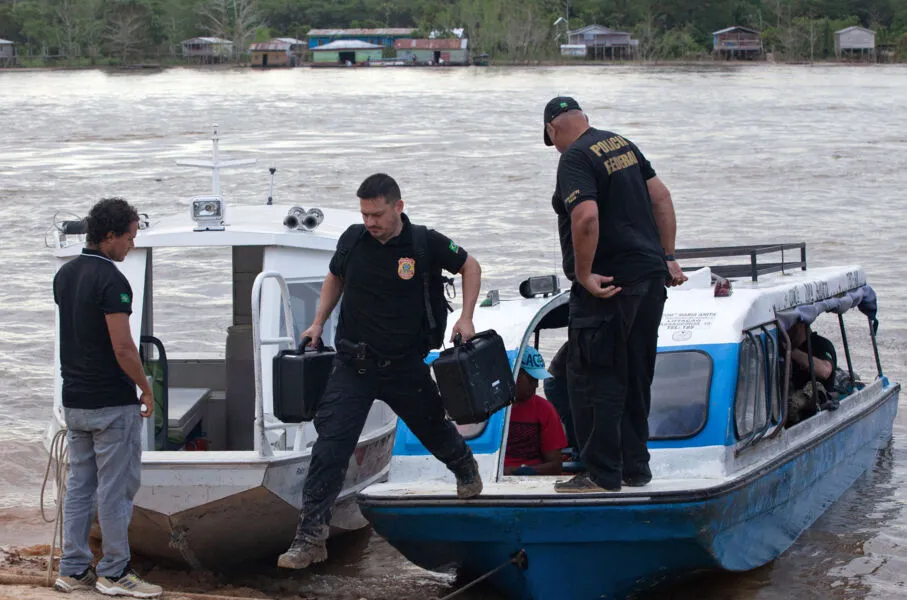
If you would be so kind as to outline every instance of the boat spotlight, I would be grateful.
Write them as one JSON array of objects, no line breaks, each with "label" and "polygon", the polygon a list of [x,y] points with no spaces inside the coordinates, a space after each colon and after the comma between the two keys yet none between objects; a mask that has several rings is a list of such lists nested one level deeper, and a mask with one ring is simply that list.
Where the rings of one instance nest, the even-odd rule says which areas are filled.
[{"label": "boat spotlight", "polygon": [[306,210],[298,206],[294,206],[289,211],[283,222],[284,226],[291,230],[296,230],[311,231],[318,227],[324,220],[324,214],[319,208],[313,208]]},{"label": "boat spotlight", "polygon": [[225,206],[223,198],[219,196],[197,196],[192,198],[191,205],[191,217],[197,224],[195,231],[224,231]]},{"label": "boat spotlight", "polygon": [[558,279],[556,275],[550,275],[548,276],[530,277],[522,282],[519,287],[519,291],[522,297],[527,298],[531,298],[540,295],[546,297],[550,295],[558,293],[560,290]]}]

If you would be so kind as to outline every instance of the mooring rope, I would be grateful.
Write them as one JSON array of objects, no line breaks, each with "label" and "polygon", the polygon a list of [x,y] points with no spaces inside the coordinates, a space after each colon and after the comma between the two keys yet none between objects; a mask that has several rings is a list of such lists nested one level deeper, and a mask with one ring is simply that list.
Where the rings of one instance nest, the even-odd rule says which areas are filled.
[{"label": "mooring rope", "polygon": [[511,558],[463,587],[437,600],[450,600],[458,596],[469,589],[503,569],[510,565],[514,565],[521,571],[528,568],[528,558],[525,550],[521,550],[510,557]]},{"label": "mooring rope", "polygon": [[[68,446],[66,442],[66,428],[61,428],[54,436],[51,443],[48,461],[41,490],[40,503],[41,514],[45,522],[55,524],[53,536],[50,546],[46,576],[46,584],[49,588],[52,584],[55,551],[58,539],[62,549],[63,541],[63,509],[69,458]],[[56,487],[56,513],[53,519],[47,519],[44,503],[46,490],[52,467],[54,480]]]}]

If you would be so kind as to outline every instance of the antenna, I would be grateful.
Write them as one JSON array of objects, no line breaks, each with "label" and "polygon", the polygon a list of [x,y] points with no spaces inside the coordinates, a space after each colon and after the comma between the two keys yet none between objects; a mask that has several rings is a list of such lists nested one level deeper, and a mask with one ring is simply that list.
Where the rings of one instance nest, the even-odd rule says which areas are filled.
[{"label": "antenna", "polygon": [[218,125],[213,123],[214,132],[212,140],[213,144],[213,160],[209,161],[201,160],[188,160],[176,161],[177,165],[212,169],[212,194],[216,196],[220,196],[220,188],[219,175],[220,169],[225,168],[255,164],[258,159],[247,159],[221,160],[219,153],[219,148]]},{"label": "antenna", "polygon": [[269,192],[267,201],[267,205],[272,205],[273,203],[274,178],[277,169],[274,167],[269,167],[269,171],[271,175]]}]

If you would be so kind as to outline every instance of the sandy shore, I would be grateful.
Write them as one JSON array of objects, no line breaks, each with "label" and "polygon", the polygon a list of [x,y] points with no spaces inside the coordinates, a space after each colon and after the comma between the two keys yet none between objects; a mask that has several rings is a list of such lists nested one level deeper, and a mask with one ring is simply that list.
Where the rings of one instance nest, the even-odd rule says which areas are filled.
[{"label": "sandy shore", "polygon": [[[270,562],[248,564],[227,573],[192,571],[187,568],[162,566],[141,557],[133,557],[132,565],[142,577],[165,588],[164,598],[170,600],[266,599],[279,600],[397,600],[401,598],[427,600],[450,593],[451,577],[436,574],[423,577],[415,586],[407,585],[403,594],[399,582],[399,557],[383,540],[375,541],[369,530],[330,539],[328,545],[331,560],[306,571],[295,572],[278,569]],[[60,600],[64,596],[44,586],[53,524],[45,523],[38,508],[0,509],[0,600]],[[75,599],[103,597],[92,592],[69,596]],[[60,556],[59,548],[56,553],[55,564]]]}]

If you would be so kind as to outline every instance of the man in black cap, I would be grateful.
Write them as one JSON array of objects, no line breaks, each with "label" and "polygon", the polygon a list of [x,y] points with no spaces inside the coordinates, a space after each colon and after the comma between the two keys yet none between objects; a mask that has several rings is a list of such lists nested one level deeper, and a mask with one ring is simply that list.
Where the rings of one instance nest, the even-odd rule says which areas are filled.
[{"label": "man in black cap", "polygon": [[643,486],[651,480],[647,446],[651,383],[653,379],[659,326],[666,297],[665,286],[681,285],[686,279],[673,256],[676,224],[671,195],[637,147],[621,135],[591,127],[575,98],[555,97],[544,109],[544,142],[561,153],[557,174],[557,186],[552,202],[558,217],[564,272],[573,283],[571,290],[567,377],[576,437],[587,472],[554,485],[557,492],[572,493],[618,491],[624,485]]}]

